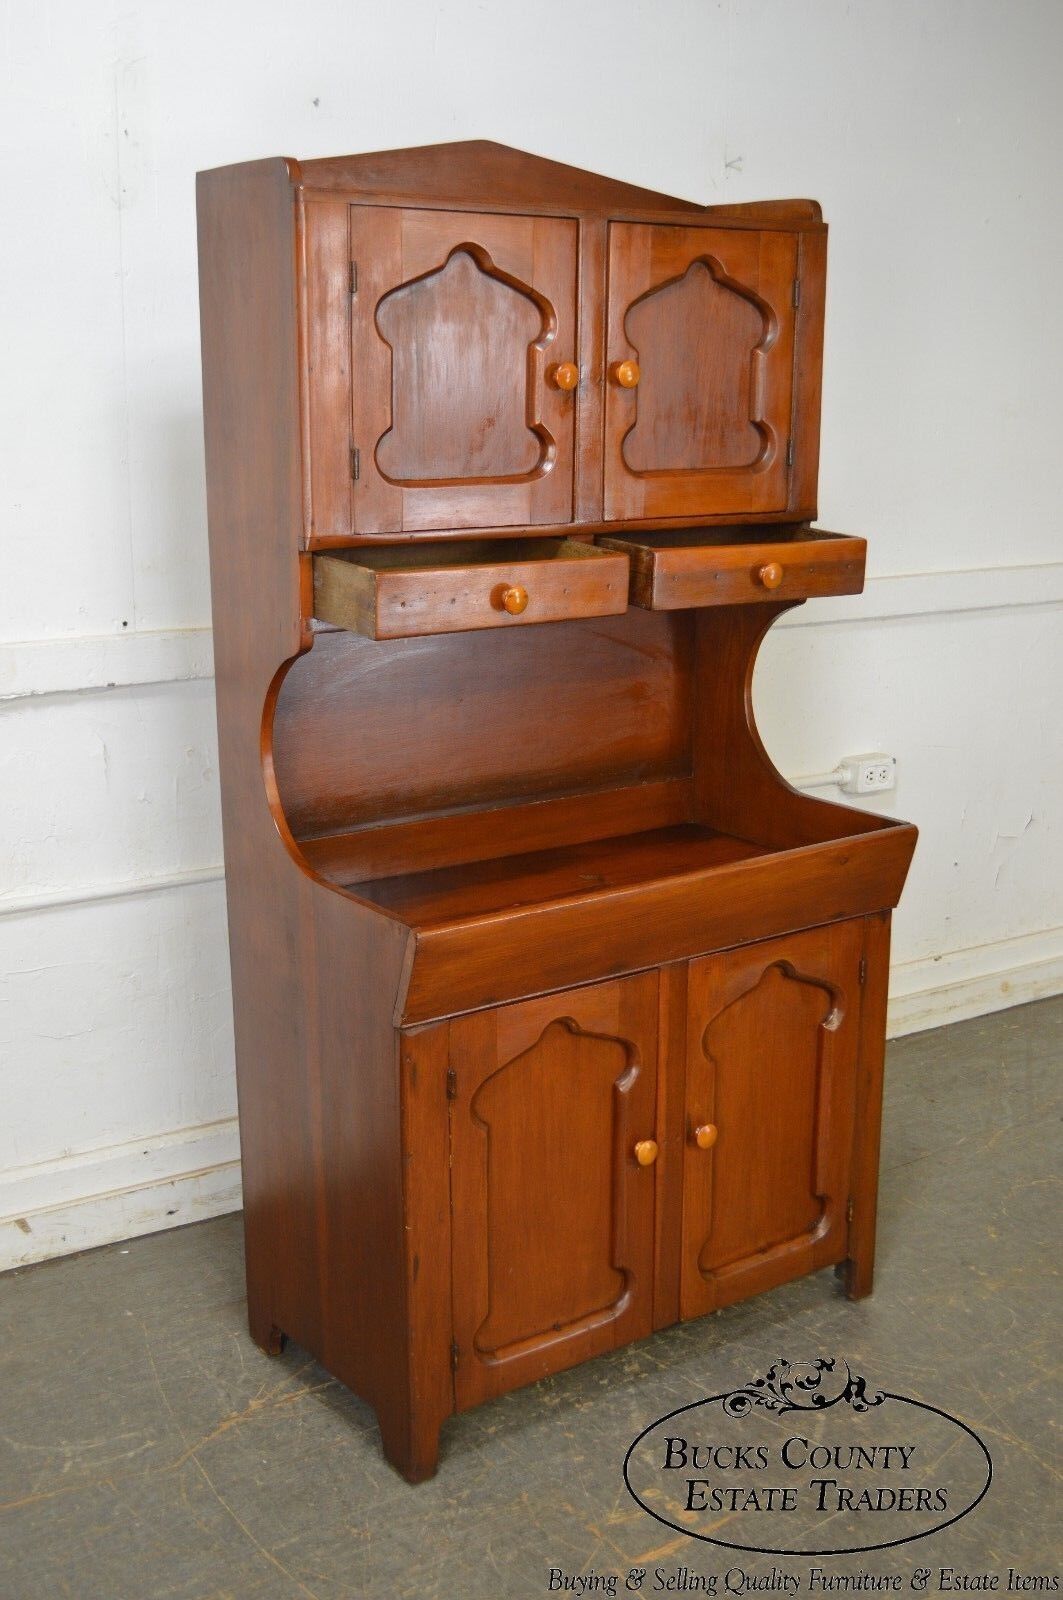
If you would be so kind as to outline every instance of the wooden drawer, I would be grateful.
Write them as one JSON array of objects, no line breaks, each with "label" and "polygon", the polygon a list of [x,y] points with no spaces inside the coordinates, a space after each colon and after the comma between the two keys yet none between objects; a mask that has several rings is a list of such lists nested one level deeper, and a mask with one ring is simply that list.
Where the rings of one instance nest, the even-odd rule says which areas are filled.
[{"label": "wooden drawer", "polygon": [[770,540],[752,537],[763,529],[691,529],[623,537],[599,537],[598,547],[626,553],[630,559],[630,602],[645,609],[664,610],[857,593],[863,589],[866,543],[862,538],[804,528],[773,530]]},{"label": "wooden drawer", "polygon": [[389,639],[621,614],[627,607],[629,557],[572,540],[530,539],[463,542],[431,547],[408,545],[314,555],[314,615],[321,620],[374,639]]}]

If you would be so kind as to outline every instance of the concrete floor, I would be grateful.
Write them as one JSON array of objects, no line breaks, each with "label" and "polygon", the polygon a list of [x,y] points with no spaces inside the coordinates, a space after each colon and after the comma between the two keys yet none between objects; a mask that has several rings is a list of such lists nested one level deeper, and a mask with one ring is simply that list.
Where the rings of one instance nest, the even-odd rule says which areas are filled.
[{"label": "concrete floor", "polygon": [[1059,1438],[1059,1065],[1063,1052],[1063,1000],[1043,1002],[895,1042],[889,1052],[877,1293],[867,1302],[847,1304],[829,1271],[653,1339],[450,1421],[438,1478],[412,1490],[381,1461],[373,1415],[295,1347],[273,1362],[253,1347],[244,1329],[240,1221],[233,1216],[6,1275],[0,1285],[0,1600],[351,1600],[355,1597],[518,1597],[547,1594],[551,1565],[588,1576],[625,1573],[633,1563],[721,1576],[738,1562],[747,1574],[809,1570],[807,1559],[740,1556],[669,1533],[628,1499],[620,1478],[624,1452],[638,1430],[667,1411],[762,1373],[773,1358],[839,1354],[878,1383],[956,1413],[982,1434],[995,1459],[995,1483],[980,1507],[956,1526],[902,1549],[835,1560],[832,1570],[903,1574],[905,1591],[917,1566],[932,1568],[929,1593],[938,1592],[940,1567],[996,1573],[1058,1571],[1062,1560]]}]

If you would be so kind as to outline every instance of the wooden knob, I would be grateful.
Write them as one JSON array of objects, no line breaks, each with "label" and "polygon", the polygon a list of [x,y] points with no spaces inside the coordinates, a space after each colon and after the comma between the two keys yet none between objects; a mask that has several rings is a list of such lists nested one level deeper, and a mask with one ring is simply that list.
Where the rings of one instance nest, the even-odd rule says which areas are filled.
[{"label": "wooden knob", "polygon": [[658,1154],[658,1145],[653,1139],[645,1139],[636,1143],[634,1147],[634,1155],[639,1165],[644,1167],[652,1165],[656,1161]]},{"label": "wooden knob", "polygon": [[577,387],[579,380],[579,368],[573,363],[565,362],[552,367],[548,375],[550,380],[555,387],[563,391],[571,391]]},{"label": "wooden knob", "polygon": [[515,585],[505,588],[501,597],[502,608],[508,613],[515,616],[524,612],[528,604],[529,597],[526,589],[520,585]]},{"label": "wooden knob", "polygon": [[638,385],[641,376],[638,361],[628,359],[615,364],[611,373],[615,381],[621,388],[632,389]]},{"label": "wooden knob", "polygon": [[783,577],[783,566],[777,562],[770,562],[758,569],[757,579],[765,588],[774,589],[781,584]]},{"label": "wooden knob", "polygon": [[697,1127],[694,1131],[694,1141],[699,1149],[708,1150],[715,1144],[719,1132],[714,1124],[705,1124]]}]

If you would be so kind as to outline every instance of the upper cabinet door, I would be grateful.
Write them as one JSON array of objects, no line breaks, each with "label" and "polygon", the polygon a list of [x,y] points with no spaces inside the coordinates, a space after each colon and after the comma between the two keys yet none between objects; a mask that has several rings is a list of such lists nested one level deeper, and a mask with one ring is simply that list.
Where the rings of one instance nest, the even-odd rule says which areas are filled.
[{"label": "upper cabinet door", "polygon": [[604,486],[606,519],[695,517],[786,511],[789,498],[798,244],[794,233],[615,223],[610,226]]},{"label": "upper cabinet door", "polygon": [[[335,404],[323,399],[326,433],[316,446],[332,451],[329,484],[314,531],[320,535],[369,534],[565,523],[572,518],[576,366],[577,225],[573,220],[354,205],[347,208],[349,260],[341,271],[349,307],[349,357],[330,340],[315,364],[311,328],[310,391],[322,393],[327,384],[349,389],[350,440],[335,437]],[[340,456],[349,478],[337,498],[334,473]],[[329,291],[319,284],[319,301],[328,317]]]}]

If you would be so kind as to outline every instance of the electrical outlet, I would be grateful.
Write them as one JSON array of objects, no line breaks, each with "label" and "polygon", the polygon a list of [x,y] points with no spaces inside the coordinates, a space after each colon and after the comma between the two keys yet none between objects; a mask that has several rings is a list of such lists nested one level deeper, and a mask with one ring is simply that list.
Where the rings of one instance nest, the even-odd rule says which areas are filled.
[{"label": "electrical outlet", "polygon": [[840,787],[843,792],[853,794],[868,794],[894,789],[896,781],[896,757],[880,752],[859,755],[844,758],[839,765],[843,773]]}]

